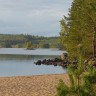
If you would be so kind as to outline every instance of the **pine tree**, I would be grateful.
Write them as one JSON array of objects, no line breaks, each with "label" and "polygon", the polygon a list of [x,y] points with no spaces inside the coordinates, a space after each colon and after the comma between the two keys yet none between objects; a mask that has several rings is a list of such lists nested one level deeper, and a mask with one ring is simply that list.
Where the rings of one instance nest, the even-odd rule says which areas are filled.
[{"label": "pine tree", "polygon": [[70,84],[70,86],[66,85],[63,81],[64,80],[60,80],[58,85],[57,88],[57,96],[96,96],[96,68],[91,65],[88,65],[86,71],[84,71],[83,67],[84,69],[84,67],[82,55],[82,48],[80,48],[79,53],[79,60],[77,69],[73,67],[75,66],[71,65],[70,65],[68,69],[68,73]]},{"label": "pine tree", "polygon": [[[57,96],[96,96],[96,68],[92,67],[94,66],[92,65],[88,64],[86,70],[84,70],[84,59],[91,55],[93,55],[94,58],[96,54],[96,0],[74,0],[72,4],[71,8],[69,12],[69,17],[65,17],[60,21],[61,27],[60,38],[61,42],[68,52],[70,56],[70,57],[75,58],[73,57],[78,57],[78,64],[77,68],[74,68],[74,67],[71,63],[68,68],[68,73],[70,82],[70,86],[67,86],[61,79],[57,87]],[[93,62],[91,63],[93,64]]]},{"label": "pine tree", "polygon": [[95,56],[96,52],[96,35],[95,37],[96,31],[96,1],[94,0],[74,0],[72,4],[71,8],[69,12],[69,17],[65,17],[64,15],[64,17],[60,22],[61,25],[60,40],[63,45],[69,53],[71,57],[77,57],[78,51],[77,52],[78,48],[78,45],[81,44],[83,45],[83,55],[86,57],[90,55],[91,55]]}]

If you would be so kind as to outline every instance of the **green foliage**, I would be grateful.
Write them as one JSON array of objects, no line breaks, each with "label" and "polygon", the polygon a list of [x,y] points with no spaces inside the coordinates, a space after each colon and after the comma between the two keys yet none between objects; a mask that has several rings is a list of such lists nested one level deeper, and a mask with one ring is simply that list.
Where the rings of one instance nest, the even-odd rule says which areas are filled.
[{"label": "green foliage", "polygon": [[58,95],[56,96],[65,96],[68,92],[68,88],[65,84],[62,79],[58,81],[60,82],[59,83],[57,87],[57,93]]},{"label": "green foliage", "polygon": [[48,44],[49,46],[49,48],[60,48],[61,46],[60,42],[59,41],[58,37],[48,37],[36,36],[26,35],[20,34],[22,35],[16,35],[4,34],[0,34],[0,47],[4,47],[8,48],[9,47],[14,47],[12,48],[16,47],[15,48],[21,47],[19,48],[26,48],[27,44],[26,46],[26,43],[31,42],[32,42],[32,46],[35,48],[43,48],[41,47],[45,48],[46,47],[45,44]]},{"label": "green foliage", "polygon": [[90,55],[96,56],[96,0],[73,0],[73,2],[69,13],[69,17],[64,17],[60,22],[61,25],[60,40],[62,44],[66,49],[70,55],[71,58],[75,58],[79,57],[78,60],[78,64],[77,68],[74,68],[74,67],[71,63],[68,68],[68,73],[70,82],[70,86],[69,87],[65,85],[66,84],[62,81],[64,83],[59,83],[59,90],[58,90],[58,86],[57,89],[58,92],[57,92],[58,96],[96,96],[96,68],[93,67],[92,64],[94,62],[90,61],[90,64],[87,65],[87,68],[84,73],[84,61],[83,59],[88,57]]},{"label": "green foliage", "polygon": [[43,44],[42,45],[41,43],[40,48],[50,48],[50,45],[47,43]]},{"label": "green foliage", "polygon": [[64,17],[60,22],[61,26],[60,39],[61,42],[64,47],[69,53],[72,58],[73,56],[73,58],[78,56],[78,45],[81,44],[83,45],[83,50],[82,50],[84,58],[85,57],[89,57],[87,56],[91,55],[95,56],[96,52],[96,0],[74,0],[72,4],[71,8],[69,12],[69,16],[68,17]]},{"label": "green foliage", "polygon": [[34,49],[33,48],[32,42],[27,42],[27,49],[32,50],[30,49]]},{"label": "green foliage", "polygon": [[82,71],[83,67],[80,67],[80,63],[81,65],[80,61],[79,61],[77,69],[73,67],[75,66],[71,65],[70,65],[68,69],[68,73],[70,82],[70,86],[68,88],[68,85],[64,85],[66,84],[62,81],[64,80],[60,80],[60,81],[57,87],[57,96],[96,96],[96,90],[95,92],[96,88],[96,68],[91,65],[87,66],[87,69],[84,73],[83,69]]},{"label": "green foliage", "polygon": [[68,88],[68,85],[65,85],[65,83],[63,81],[58,84],[57,91],[58,96],[96,96],[96,91],[95,93],[96,87],[96,70],[95,66],[94,68],[92,64],[88,64],[87,67],[87,68],[84,72],[84,63],[83,63],[84,61],[82,57],[82,46],[78,46],[80,47],[78,51],[79,55],[78,62],[77,66],[78,65],[76,69],[73,64],[70,64],[68,67],[68,74],[70,82],[70,86]]}]

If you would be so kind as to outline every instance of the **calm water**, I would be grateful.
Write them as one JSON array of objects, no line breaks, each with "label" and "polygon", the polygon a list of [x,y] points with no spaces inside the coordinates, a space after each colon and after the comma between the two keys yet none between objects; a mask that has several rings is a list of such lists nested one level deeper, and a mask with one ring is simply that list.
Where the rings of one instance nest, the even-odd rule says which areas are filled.
[{"label": "calm water", "polygon": [[59,55],[60,55],[66,51],[60,51],[56,49],[42,49],[30,50],[26,50],[22,48],[0,48],[0,76],[23,76],[36,75],[51,74],[55,74],[66,73],[66,69],[64,69],[64,68],[60,66],[56,66],[50,65],[49,66],[45,65],[35,65],[34,62],[40,59],[40,60],[52,58],[59,57]]}]

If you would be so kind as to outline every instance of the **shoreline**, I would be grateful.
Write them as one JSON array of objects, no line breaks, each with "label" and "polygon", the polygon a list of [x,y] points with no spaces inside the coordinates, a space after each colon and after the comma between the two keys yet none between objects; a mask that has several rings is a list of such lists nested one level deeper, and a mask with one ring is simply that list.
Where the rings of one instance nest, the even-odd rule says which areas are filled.
[{"label": "shoreline", "polygon": [[56,74],[40,75],[24,76],[17,76],[13,77],[15,76],[9,77],[0,77],[0,96],[55,96],[56,94],[56,87],[60,79],[63,79],[66,84],[70,83],[69,82],[68,78],[68,74],[64,73],[65,74]]},{"label": "shoreline", "polygon": [[50,47],[49,49],[43,48],[39,48],[35,50],[26,50],[26,48],[0,48],[0,54],[4,54],[8,55],[6,54],[15,55],[13,54],[18,55],[46,55],[59,56],[63,53],[66,53],[66,51],[58,50],[59,51],[55,50],[52,50]]},{"label": "shoreline", "polygon": [[32,77],[37,76],[35,77],[42,76],[47,76],[51,75],[49,76],[56,75],[64,75],[65,74],[66,75],[68,73],[61,73],[59,74],[48,74],[36,75],[29,75],[23,76],[25,75],[17,76],[1,76],[0,78],[11,78],[22,77],[22,78],[25,77]]}]

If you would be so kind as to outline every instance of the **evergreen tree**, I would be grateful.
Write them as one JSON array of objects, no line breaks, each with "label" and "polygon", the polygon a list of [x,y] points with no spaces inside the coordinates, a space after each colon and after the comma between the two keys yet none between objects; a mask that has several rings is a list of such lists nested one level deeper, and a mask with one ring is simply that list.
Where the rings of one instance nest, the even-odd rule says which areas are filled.
[{"label": "evergreen tree", "polygon": [[77,52],[78,48],[78,45],[81,44],[83,45],[83,55],[86,57],[90,55],[90,54],[94,56],[95,56],[96,52],[96,35],[95,37],[96,33],[96,0],[74,0],[72,4],[71,8],[69,12],[69,17],[65,17],[64,15],[64,17],[60,22],[61,26],[60,39],[61,42],[69,53],[71,57],[77,57],[78,51]]},{"label": "evergreen tree", "polygon": [[27,49],[29,50],[33,49],[33,46],[31,41],[29,42],[27,42]]},{"label": "evergreen tree", "polygon": [[96,0],[74,0],[72,4],[71,9],[69,12],[69,17],[65,17],[60,21],[61,27],[60,38],[61,42],[68,52],[72,58],[76,57],[80,57],[78,59],[78,64],[77,68],[73,68],[75,67],[71,64],[69,65],[68,72],[70,85],[68,87],[61,79],[57,87],[57,95],[60,96],[96,96],[96,68],[94,67],[93,66],[93,60],[90,65],[89,62],[85,71],[84,68],[84,59],[90,55],[93,55],[95,58],[96,52]]},{"label": "evergreen tree", "polygon": [[79,53],[79,60],[77,69],[73,67],[75,66],[71,65],[70,65],[68,69],[69,80],[70,84],[69,86],[64,83],[63,80],[60,80],[60,81],[57,87],[57,96],[96,96],[96,70],[95,66],[94,68],[92,64],[87,66],[87,68],[85,72],[83,68],[84,68],[83,64],[84,66],[83,61],[82,54],[81,52],[82,48],[80,48]]}]

